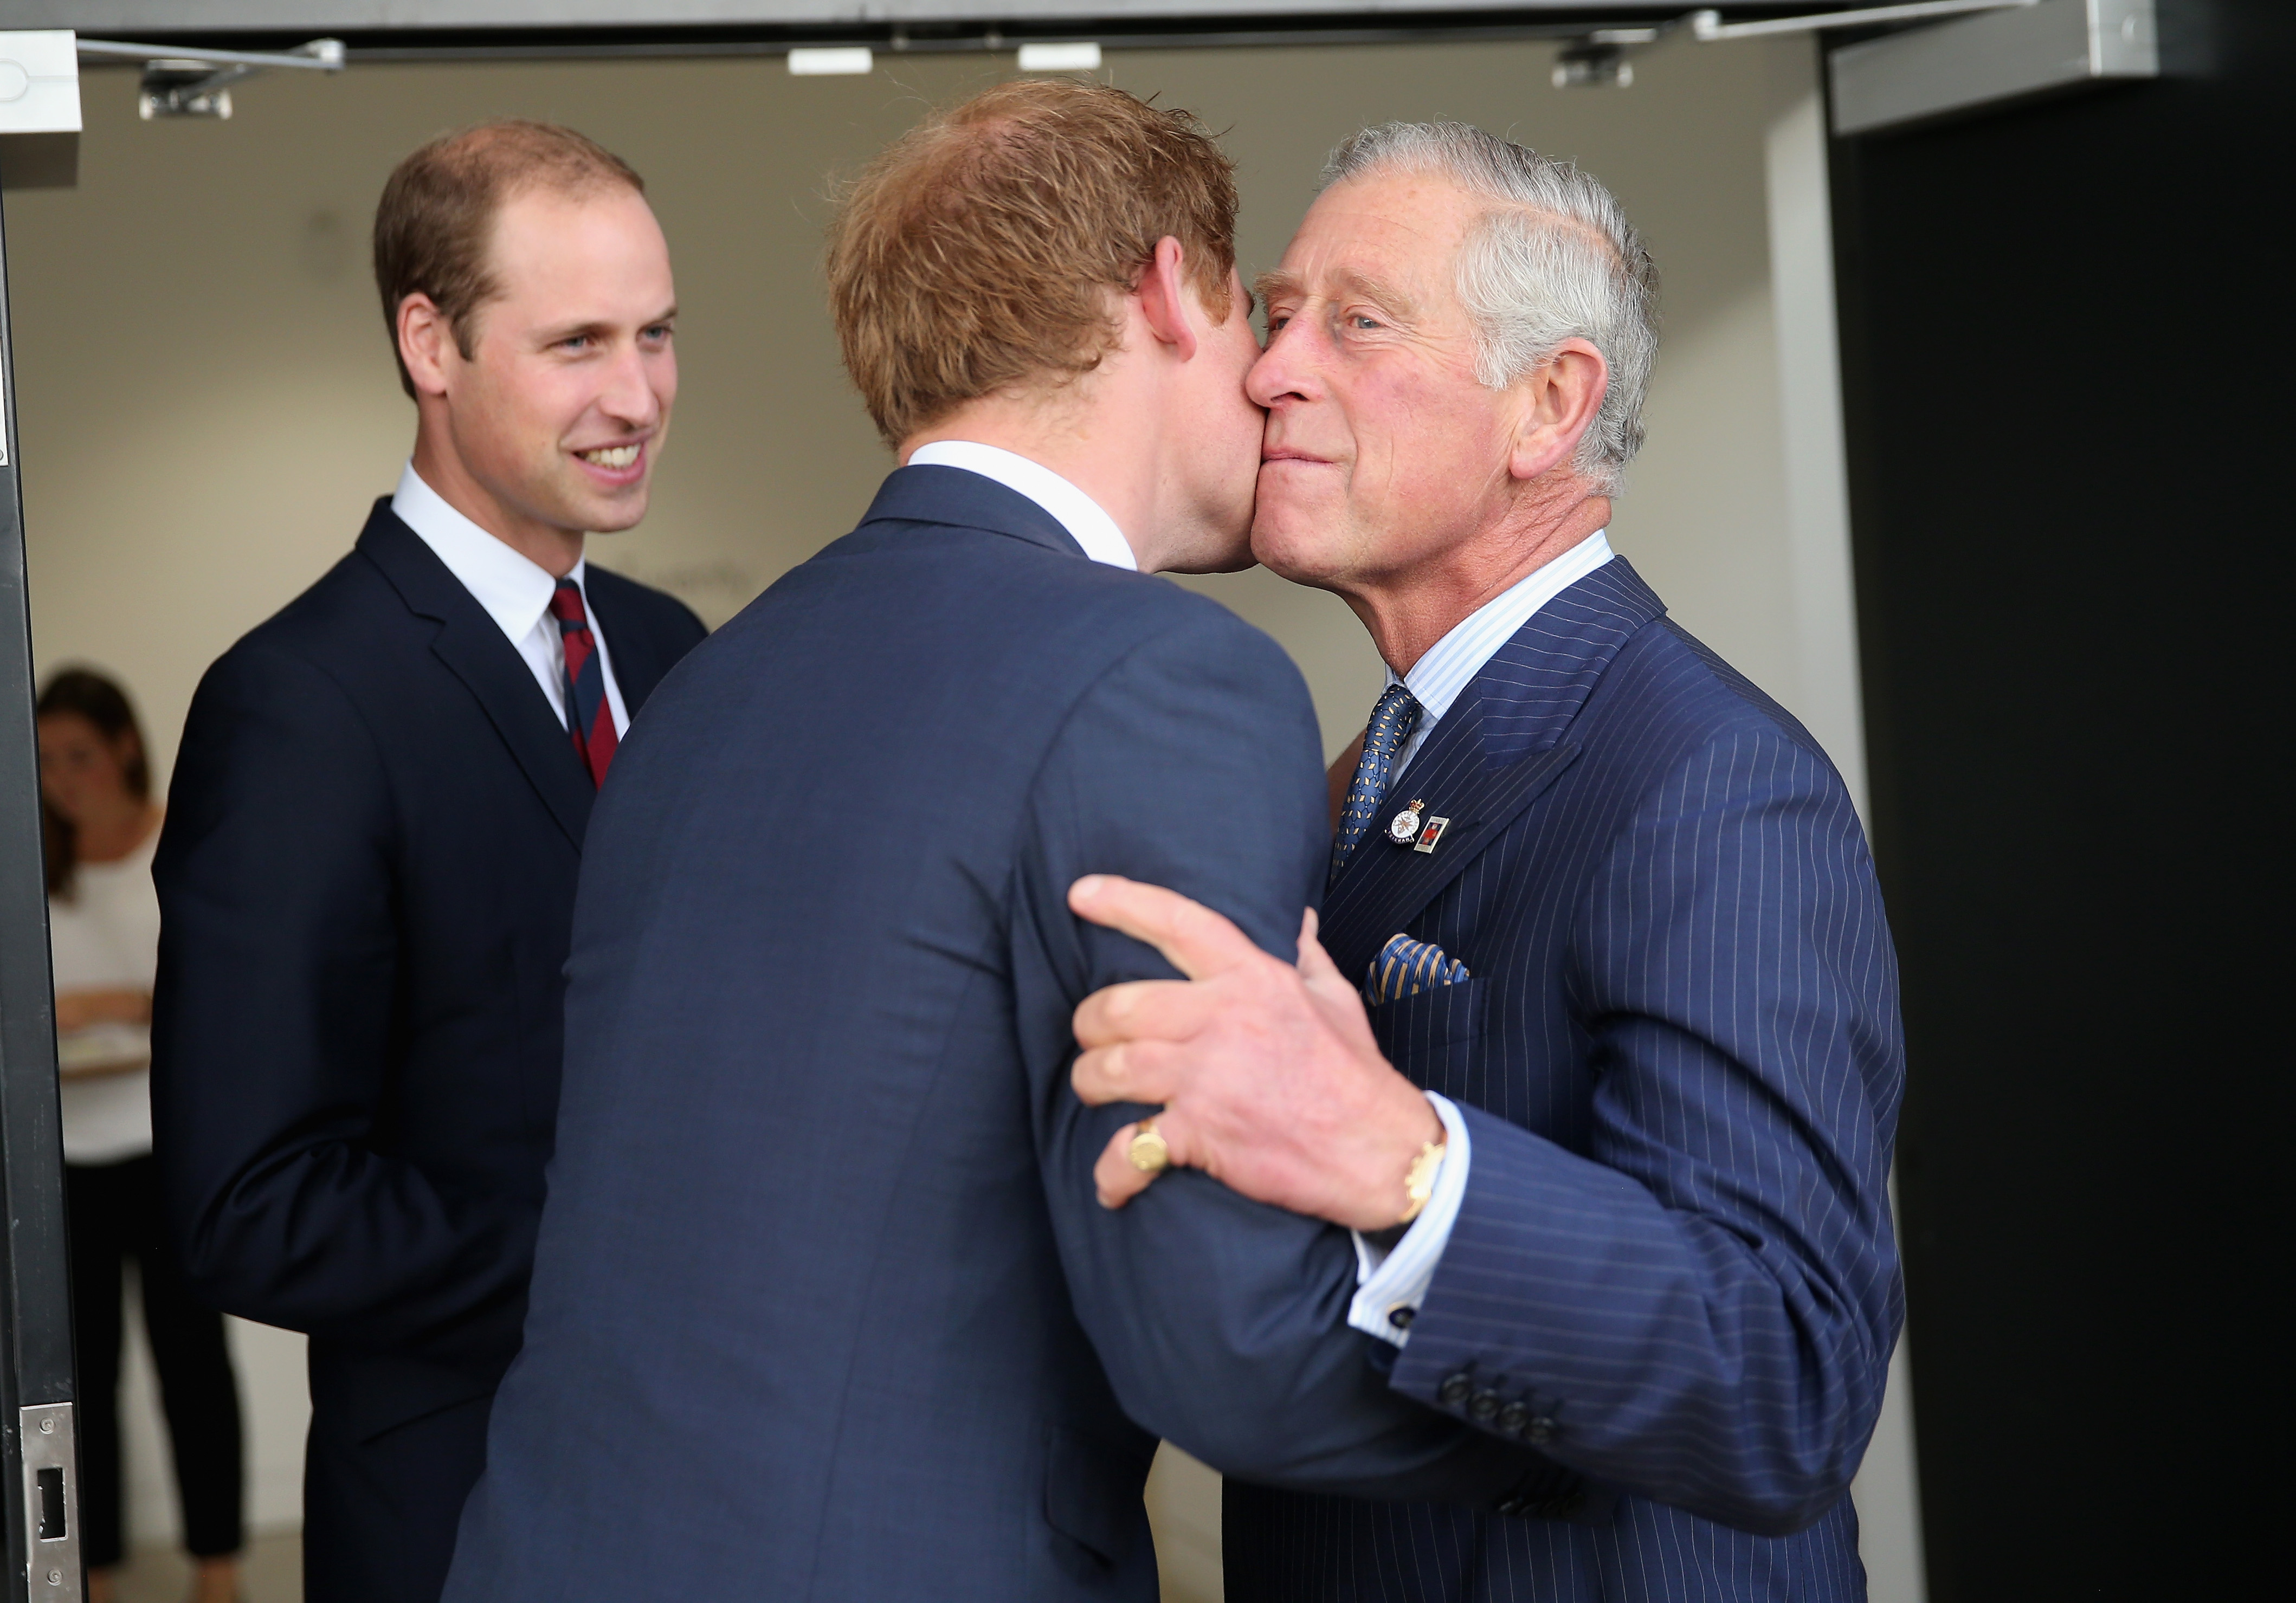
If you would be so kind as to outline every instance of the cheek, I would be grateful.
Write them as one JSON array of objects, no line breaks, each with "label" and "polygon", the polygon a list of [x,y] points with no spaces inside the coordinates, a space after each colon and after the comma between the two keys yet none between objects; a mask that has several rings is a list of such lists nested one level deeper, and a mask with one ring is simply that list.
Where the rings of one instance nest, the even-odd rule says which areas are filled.
[{"label": "cheek", "polygon": [[1486,406],[1466,405],[1448,388],[1396,381],[1367,388],[1366,410],[1371,427],[1358,430],[1357,495],[1384,503],[1404,503],[1421,512],[1480,494],[1500,456],[1489,439],[1490,420]]}]

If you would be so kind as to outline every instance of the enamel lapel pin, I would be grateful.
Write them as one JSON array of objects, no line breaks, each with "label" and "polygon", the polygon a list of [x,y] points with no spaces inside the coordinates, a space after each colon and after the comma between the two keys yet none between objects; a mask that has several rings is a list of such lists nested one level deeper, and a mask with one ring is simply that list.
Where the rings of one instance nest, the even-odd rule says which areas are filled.
[{"label": "enamel lapel pin", "polygon": [[1386,833],[1391,843],[1399,846],[1409,846],[1418,853],[1431,854],[1451,822],[1444,816],[1423,816],[1424,800],[1415,799],[1390,821]]}]

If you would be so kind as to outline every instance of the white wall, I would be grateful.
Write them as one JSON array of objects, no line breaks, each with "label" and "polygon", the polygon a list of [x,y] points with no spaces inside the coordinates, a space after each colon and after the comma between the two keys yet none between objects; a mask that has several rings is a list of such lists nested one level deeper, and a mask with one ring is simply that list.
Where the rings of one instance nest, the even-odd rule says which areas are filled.
[{"label": "white wall", "polygon": [[[678,263],[683,395],[652,515],[643,529],[598,543],[599,560],[678,592],[714,624],[851,523],[888,463],[838,372],[816,272],[828,176],[855,166],[934,102],[993,80],[1011,61],[912,57],[865,78],[791,79],[776,61],[357,69],[333,80],[280,76],[244,86],[232,123],[138,123],[130,73],[89,77],[80,189],[7,200],[36,648],[41,668],[84,658],[118,670],[142,699],[163,773],[194,681],[208,660],[334,561],[397,473],[411,429],[365,268],[365,232],[381,179],[399,155],[437,130],[506,112],[574,122],[644,171]],[[1644,57],[1631,91],[1553,91],[1550,48],[1527,44],[1112,54],[1107,77],[1201,112],[1238,159],[1244,203],[1238,245],[1247,274],[1275,264],[1329,146],[1363,123],[1392,118],[1459,117],[1580,160],[1616,190],[1649,239],[1664,278],[1662,351],[1649,406],[1650,438],[1611,535],[1684,623],[1808,721],[1863,791],[1833,384],[1821,181],[1807,44],[1771,46],[1670,45]],[[1343,605],[1259,573],[1192,581],[1275,634],[1306,671],[1333,750],[1357,729],[1381,683],[1378,659]],[[257,1517],[291,1513],[302,1415],[299,1343],[250,1327],[236,1332],[251,1404]],[[1208,1473],[1167,1459],[1152,1486],[1173,1597],[1217,1594],[1217,1486]],[[1878,1598],[1916,1599],[1907,1458],[1885,1433],[1858,1490]],[[134,1439],[137,1528],[172,1529],[149,1431]]]}]

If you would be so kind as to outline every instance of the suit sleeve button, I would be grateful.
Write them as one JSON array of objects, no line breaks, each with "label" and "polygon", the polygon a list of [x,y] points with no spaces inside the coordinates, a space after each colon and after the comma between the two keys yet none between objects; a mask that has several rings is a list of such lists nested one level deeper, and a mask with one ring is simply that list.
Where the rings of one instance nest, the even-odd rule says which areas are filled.
[{"label": "suit sleeve button", "polygon": [[1442,1382],[1437,1394],[1439,1401],[1446,1406],[1457,1407],[1466,1400],[1472,1389],[1472,1381],[1464,1372],[1456,1372]]},{"label": "suit sleeve button", "polygon": [[1498,1414],[1497,1427],[1508,1435],[1522,1435],[1530,1419],[1529,1408],[1520,1401],[1507,1403]]},{"label": "suit sleeve button", "polygon": [[1530,1420],[1526,1434],[1527,1439],[1533,1444],[1543,1445],[1552,1439],[1555,1429],[1555,1423],[1550,1417],[1539,1416]]},{"label": "suit sleeve button", "polygon": [[1487,1387],[1474,1391],[1469,1404],[1468,1413],[1478,1423],[1488,1424],[1499,1411],[1500,1399],[1496,1392]]}]

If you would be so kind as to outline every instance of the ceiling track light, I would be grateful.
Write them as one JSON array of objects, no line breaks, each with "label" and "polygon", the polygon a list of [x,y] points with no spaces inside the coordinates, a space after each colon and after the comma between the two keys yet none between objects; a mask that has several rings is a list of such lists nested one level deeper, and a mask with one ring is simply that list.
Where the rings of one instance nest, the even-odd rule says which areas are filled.
[{"label": "ceiling track light", "polygon": [[75,42],[78,56],[99,61],[142,61],[144,67],[137,110],[144,119],[189,118],[227,119],[233,113],[230,86],[267,70],[292,70],[340,72],[346,62],[345,45],[340,39],[318,38],[288,51],[274,53],[241,52],[82,38]]}]

